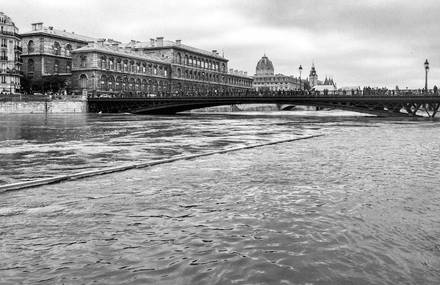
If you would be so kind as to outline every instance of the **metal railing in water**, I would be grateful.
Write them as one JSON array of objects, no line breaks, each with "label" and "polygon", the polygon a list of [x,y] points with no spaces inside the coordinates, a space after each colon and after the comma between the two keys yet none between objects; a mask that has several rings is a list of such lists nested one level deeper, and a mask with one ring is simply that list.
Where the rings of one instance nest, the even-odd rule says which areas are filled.
[{"label": "metal railing in water", "polygon": [[210,91],[206,92],[186,91],[188,92],[152,92],[130,91],[98,91],[87,95],[91,99],[108,98],[132,99],[141,98],[164,98],[207,97],[231,98],[232,97],[351,97],[355,98],[370,97],[423,97],[440,96],[439,91],[430,90],[426,91],[422,90],[398,90],[376,89],[366,89],[362,90],[341,90],[307,91],[303,90],[287,91],[253,91],[221,92]]}]

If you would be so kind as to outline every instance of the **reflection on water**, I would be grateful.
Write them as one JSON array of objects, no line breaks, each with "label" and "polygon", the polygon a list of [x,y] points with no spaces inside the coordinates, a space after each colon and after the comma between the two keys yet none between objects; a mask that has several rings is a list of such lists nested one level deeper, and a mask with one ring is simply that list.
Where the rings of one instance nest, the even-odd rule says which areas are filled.
[{"label": "reflection on water", "polygon": [[2,180],[7,182],[117,164],[125,161],[158,159],[184,153],[197,153],[223,148],[321,133],[327,136],[207,157],[36,188],[0,194],[0,284],[87,284],[95,282],[102,284],[438,284],[440,280],[440,168],[439,123],[429,121],[391,121],[377,118],[292,116],[273,114],[252,116],[206,115],[167,117],[129,116],[2,116],[1,136]]}]

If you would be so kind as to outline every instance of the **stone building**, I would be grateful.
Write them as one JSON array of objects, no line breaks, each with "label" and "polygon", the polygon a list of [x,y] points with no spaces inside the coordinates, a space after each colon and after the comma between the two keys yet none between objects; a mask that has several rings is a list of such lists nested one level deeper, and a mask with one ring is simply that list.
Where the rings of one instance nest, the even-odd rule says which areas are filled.
[{"label": "stone building", "polygon": [[19,30],[18,29],[9,17],[2,12],[0,12],[0,43],[1,41],[0,50],[0,92],[9,94],[18,92],[21,88],[20,80],[22,76],[21,73],[21,52],[22,52],[20,35],[18,34]]},{"label": "stone building", "polygon": [[251,88],[252,82],[252,78],[246,75],[247,73],[232,69],[228,69],[228,59],[224,58],[217,50],[208,51],[183,44],[181,40],[173,41],[164,40],[161,36],[151,40],[148,42],[139,42],[133,41],[126,45],[125,48],[146,55],[153,55],[168,63],[171,69],[170,75],[173,83],[172,89],[187,92],[197,93],[211,91],[215,93],[230,90],[234,88]]},{"label": "stone building", "polygon": [[312,63],[312,66],[309,75],[309,79],[310,87],[313,88],[313,87],[322,85],[329,86],[334,86],[334,88],[336,88],[336,84],[333,79],[334,78],[329,78],[326,76],[324,81],[322,81],[318,80],[318,76],[314,63]]},{"label": "stone building", "polygon": [[268,90],[273,91],[279,91],[298,90],[305,85],[303,81],[300,87],[300,79],[292,76],[288,76],[281,74],[274,74],[274,69],[273,64],[269,58],[265,54],[258,62],[256,68],[256,72],[254,76],[253,88],[258,91]]},{"label": "stone building", "polygon": [[41,23],[32,23],[32,31],[21,34],[22,38],[23,52],[22,56],[23,60],[23,70],[25,81],[24,88],[30,91],[41,91],[39,92],[52,91],[69,90],[71,85],[70,81],[72,65],[72,51],[87,45],[89,43],[96,41],[96,39],[63,30],[54,29],[52,26],[46,27]]},{"label": "stone building", "polygon": [[134,41],[124,45],[113,40],[99,41],[73,51],[72,82],[73,89],[76,93],[89,94],[100,96],[114,96],[122,94],[127,95],[156,96],[185,94],[195,96],[199,94],[213,94],[229,91],[245,91],[250,89],[252,85],[252,78],[248,77],[243,73],[237,72],[231,74],[227,72],[227,60],[215,52],[210,52],[186,46],[182,47],[181,42],[164,42],[162,37],[148,44]]}]

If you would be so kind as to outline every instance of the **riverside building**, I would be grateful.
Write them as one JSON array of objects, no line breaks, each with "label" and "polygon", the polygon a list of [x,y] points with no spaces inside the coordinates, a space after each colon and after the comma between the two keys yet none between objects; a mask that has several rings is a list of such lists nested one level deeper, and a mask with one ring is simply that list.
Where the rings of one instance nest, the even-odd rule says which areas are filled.
[{"label": "riverside building", "polygon": [[253,88],[257,91],[265,91],[263,90],[277,91],[300,90],[304,85],[304,81],[300,86],[300,79],[292,76],[288,76],[281,74],[274,74],[274,67],[272,62],[265,54],[258,62],[256,68],[256,72],[253,78]]},{"label": "riverside building", "polygon": [[228,60],[215,51],[208,51],[184,45],[180,41],[172,42],[159,37],[146,42],[132,41],[126,44],[111,40],[100,40],[73,51],[72,82],[73,90],[77,93],[100,96],[163,96],[167,95],[176,96],[182,95],[195,96],[206,94],[216,95],[225,92],[245,92],[252,88],[252,78],[243,72],[237,71],[228,71]]},{"label": "riverside building", "polygon": [[21,52],[22,52],[20,35],[18,34],[19,30],[15,25],[11,18],[2,12],[0,12],[0,43],[1,41],[0,50],[0,92],[6,94],[10,94],[18,92],[21,88],[20,78],[22,77],[21,72]]},{"label": "riverside building", "polygon": [[31,31],[22,34],[23,55],[22,53],[25,90],[42,92],[51,91],[57,92],[61,90],[65,90],[70,91],[71,87],[72,65],[72,51],[95,41],[96,39],[63,30],[56,29],[51,26],[45,27],[42,22],[31,24]]}]

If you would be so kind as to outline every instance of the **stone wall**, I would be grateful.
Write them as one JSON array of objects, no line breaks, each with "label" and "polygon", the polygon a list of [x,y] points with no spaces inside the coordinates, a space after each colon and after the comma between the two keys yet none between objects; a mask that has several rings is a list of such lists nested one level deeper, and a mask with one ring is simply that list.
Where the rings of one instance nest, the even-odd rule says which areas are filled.
[{"label": "stone wall", "polygon": [[39,102],[0,102],[0,113],[56,113],[83,113],[87,112],[87,101],[53,101],[45,102],[41,101]]}]

